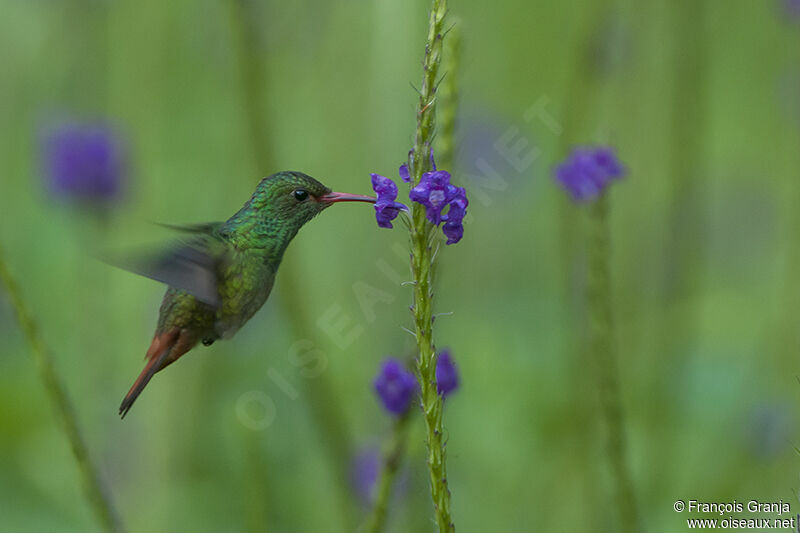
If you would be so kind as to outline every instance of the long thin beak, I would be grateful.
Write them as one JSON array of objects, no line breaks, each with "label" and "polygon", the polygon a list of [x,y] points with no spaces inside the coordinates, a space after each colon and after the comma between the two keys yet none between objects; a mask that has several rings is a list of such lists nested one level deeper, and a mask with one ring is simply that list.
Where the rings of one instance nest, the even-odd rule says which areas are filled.
[{"label": "long thin beak", "polygon": [[377,199],[374,197],[362,195],[357,195],[338,192],[332,192],[324,196],[319,197],[318,201],[329,204],[340,202],[360,202],[375,203]]}]

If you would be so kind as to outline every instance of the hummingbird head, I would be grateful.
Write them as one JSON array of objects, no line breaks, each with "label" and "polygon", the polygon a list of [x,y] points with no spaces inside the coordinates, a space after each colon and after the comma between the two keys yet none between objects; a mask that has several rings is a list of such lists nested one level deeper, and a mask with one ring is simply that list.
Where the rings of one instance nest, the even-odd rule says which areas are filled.
[{"label": "hummingbird head", "polygon": [[355,195],[335,192],[315,179],[303,173],[294,171],[283,171],[262,179],[251,198],[234,218],[236,222],[243,223],[256,233],[266,236],[281,237],[291,239],[301,227],[319,213],[334,203],[356,201],[374,203],[377,199],[369,196]]},{"label": "hummingbird head", "polygon": [[297,222],[301,225],[310,220],[320,212],[334,203],[339,202],[356,201],[373,203],[377,200],[373,197],[335,192],[315,179],[303,173],[294,171],[284,171],[272,175],[261,180],[252,199],[253,207],[267,211],[270,215],[279,220]]}]

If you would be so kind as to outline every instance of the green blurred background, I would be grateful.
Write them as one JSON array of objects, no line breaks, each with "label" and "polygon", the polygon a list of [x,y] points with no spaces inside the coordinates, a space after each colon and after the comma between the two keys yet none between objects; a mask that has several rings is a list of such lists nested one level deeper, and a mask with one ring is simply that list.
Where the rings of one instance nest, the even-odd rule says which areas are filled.
[{"label": "green blurred background", "polygon": [[[347,531],[365,517],[368,507],[349,486],[352,458],[381,448],[392,427],[372,392],[372,380],[384,355],[412,355],[408,290],[390,270],[408,276],[403,225],[389,231],[376,227],[371,209],[356,204],[333,208],[307,226],[288,250],[272,299],[233,340],[196,350],[154,380],[123,423],[116,406],[140,370],[164,287],[98,261],[107,252],[170,240],[171,233],[152,224],[225,220],[249,197],[259,177],[284,169],[302,170],[337,190],[368,194],[370,171],[394,177],[412,142],[429,1],[376,0],[356,2],[196,0],[84,1],[0,0],[0,242],[72,400],[91,451],[128,531]],[[800,22],[778,1],[704,0],[489,2],[462,0],[449,3],[462,38],[454,182],[467,187],[472,201],[464,241],[441,251],[435,310],[454,313],[437,320],[436,344],[452,348],[463,386],[446,404],[448,467],[455,521],[460,531],[613,531],[615,527],[591,365],[584,348],[582,216],[551,179],[551,170],[573,144],[610,143],[630,171],[612,190],[614,308],[633,475],[645,525],[649,531],[684,531],[684,517],[671,510],[675,499],[788,501],[799,511],[798,362],[800,295]],[[98,527],[82,495],[81,480],[10,306],[0,290],[0,531],[93,531]],[[127,144],[128,168],[124,197],[102,213],[55,199],[45,184],[39,136],[42,126],[65,118],[114,123]],[[432,530],[421,420],[414,421],[407,462],[389,517],[391,532]],[[317,351],[310,362],[292,356],[311,347]]]}]

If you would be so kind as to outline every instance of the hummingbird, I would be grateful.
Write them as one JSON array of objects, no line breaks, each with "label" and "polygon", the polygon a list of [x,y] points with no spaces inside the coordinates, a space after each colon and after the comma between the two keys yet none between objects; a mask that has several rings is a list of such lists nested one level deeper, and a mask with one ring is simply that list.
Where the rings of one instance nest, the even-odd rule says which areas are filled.
[{"label": "hummingbird", "polygon": [[208,347],[217,340],[230,338],[262,307],[270,293],[285,250],[302,226],[332,204],[340,202],[376,202],[374,197],[335,192],[310,176],[297,171],[282,171],[262,179],[251,197],[242,208],[226,221],[188,226],[170,226],[188,235],[185,240],[165,253],[128,267],[132,271],[168,285],[160,307],[156,330],[145,358],[147,363],[121,403],[119,413],[123,419],[153,376],[200,343]]}]

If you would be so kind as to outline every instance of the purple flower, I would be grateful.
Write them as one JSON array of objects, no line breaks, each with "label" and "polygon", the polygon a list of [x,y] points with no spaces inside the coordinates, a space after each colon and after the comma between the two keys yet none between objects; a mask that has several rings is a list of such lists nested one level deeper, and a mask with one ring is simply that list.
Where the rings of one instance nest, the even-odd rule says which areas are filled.
[{"label": "purple flower", "polygon": [[409,196],[411,200],[425,206],[426,210],[426,218],[433,224],[438,226],[442,221],[442,210],[456,197],[458,188],[450,184],[450,174],[446,171],[431,171],[423,174],[419,184],[414,187],[410,192]]},{"label": "purple flower", "polygon": [[784,9],[787,15],[792,19],[796,20],[800,19],[800,0],[783,0]]},{"label": "purple flower", "polygon": [[70,199],[84,200],[99,203],[106,203],[117,199],[122,191],[125,174],[125,147],[113,128],[106,124],[67,122],[48,129],[42,138],[42,155],[48,187],[57,196]]},{"label": "purple flower", "polygon": [[381,457],[377,450],[371,448],[362,451],[353,458],[351,466],[351,483],[354,490],[360,501],[365,505],[371,505],[373,501],[373,489],[377,481],[381,465]]},{"label": "purple flower", "polygon": [[405,368],[401,362],[393,358],[387,358],[382,364],[380,371],[374,382],[374,388],[386,409],[394,415],[402,415],[408,410],[411,400],[417,389],[417,383],[414,375]]},{"label": "purple flower", "polygon": [[399,175],[402,181],[408,184],[411,180],[409,171],[408,164],[402,164],[399,168]]},{"label": "purple flower", "polygon": [[388,228],[393,228],[391,221],[395,219],[398,215],[400,210],[404,210],[408,208],[402,204],[395,201],[398,194],[398,190],[396,184],[390,179],[381,175],[372,173],[372,186],[378,198],[374,206],[379,227]]},{"label": "purple flower", "polygon": [[572,196],[575,201],[580,202],[590,201],[599,195],[611,181],[624,175],[625,170],[618,160],[612,149],[607,147],[584,147],[574,149],[567,159],[555,169],[555,177]]},{"label": "purple flower", "polygon": [[[369,446],[359,451],[351,460],[350,477],[351,486],[359,502],[366,507],[374,505],[376,497],[376,490],[383,464],[389,459],[382,457],[378,446]],[[391,502],[386,502],[393,505],[400,502],[407,491],[409,482],[409,470],[407,464],[403,464],[394,480],[393,495]]]},{"label": "purple flower", "polygon": [[437,389],[440,395],[445,397],[458,388],[459,384],[459,379],[458,372],[449,350],[445,349],[439,353],[435,371],[437,385]]},{"label": "purple flower", "polygon": [[460,241],[463,236],[463,219],[466,213],[466,209],[468,202],[464,188],[456,188],[456,195],[451,201],[449,211],[441,218],[446,222],[443,226],[443,232],[447,238],[446,244],[454,244]]}]

